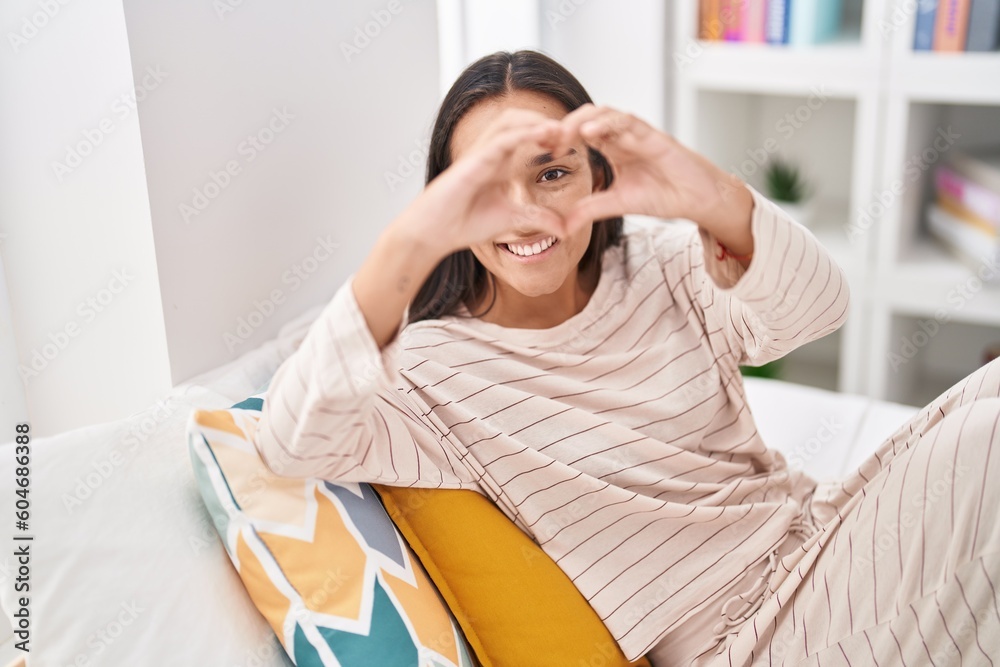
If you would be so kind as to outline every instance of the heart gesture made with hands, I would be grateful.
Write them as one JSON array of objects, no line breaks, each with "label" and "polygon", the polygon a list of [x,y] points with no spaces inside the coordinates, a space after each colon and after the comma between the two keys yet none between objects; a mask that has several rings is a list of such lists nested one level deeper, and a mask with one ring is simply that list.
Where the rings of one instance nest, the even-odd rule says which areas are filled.
[{"label": "heart gesture made with hands", "polygon": [[609,108],[587,104],[573,111],[558,121],[552,121],[537,142],[557,157],[564,154],[571,145],[581,140],[605,156],[612,166],[614,179],[610,189],[598,190],[580,200],[564,218],[563,227],[568,234],[589,222],[628,214],[637,214],[665,218],[684,218],[698,223],[736,254],[750,254],[754,244],[750,232],[750,218],[753,206],[753,197],[740,178],[722,170],[702,156],[633,115]]},{"label": "heart gesture made with hands", "polygon": [[[567,237],[594,221],[630,214],[689,219],[710,233],[734,255],[749,256],[753,250],[751,215],[754,205],[753,196],[741,179],[720,169],[711,162],[635,116],[606,107],[586,104],[557,119],[528,108],[505,108],[472,135],[457,129],[455,141],[463,146],[456,160],[428,185],[402,216],[407,235],[430,247],[439,257],[476,245],[544,230],[558,237]],[[567,208],[562,190],[535,187],[536,197],[528,203],[519,196],[518,173],[523,179],[524,167],[515,161],[526,144],[535,148],[534,153],[559,161],[582,144],[601,153],[611,165],[613,178],[610,188],[585,191]]]}]

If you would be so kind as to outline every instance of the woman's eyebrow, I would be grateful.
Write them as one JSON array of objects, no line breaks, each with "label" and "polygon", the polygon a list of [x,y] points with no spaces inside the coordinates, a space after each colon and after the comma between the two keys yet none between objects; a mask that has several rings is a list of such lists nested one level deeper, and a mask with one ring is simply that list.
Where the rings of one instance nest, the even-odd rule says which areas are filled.
[{"label": "woman's eyebrow", "polygon": [[[535,156],[526,162],[526,167],[533,168],[541,166],[549,163],[555,161],[551,153],[546,153]],[[570,148],[566,155],[562,157],[567,157],[578,154],[577,153],[576,149]]]}]

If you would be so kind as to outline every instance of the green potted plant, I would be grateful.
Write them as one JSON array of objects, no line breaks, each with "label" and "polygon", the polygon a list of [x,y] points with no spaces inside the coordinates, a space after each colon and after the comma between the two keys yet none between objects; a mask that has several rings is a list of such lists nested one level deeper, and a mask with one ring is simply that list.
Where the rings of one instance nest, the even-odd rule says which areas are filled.
[{"label": "green potted plant", "polygon": [[760,366],[739,366],[741,374],[745,377],[758,377],[774,379],[781,379],[782,373],[782,369],[784,358],[772,361]]},{"label": "green potted plant", "polygon": [[794,163],[778,156],[769,162],[765,171],[766,187],[766,196],[773,201],[799,223],[808,227],[812,218],[812,209],[809,188],[800,168]]}]

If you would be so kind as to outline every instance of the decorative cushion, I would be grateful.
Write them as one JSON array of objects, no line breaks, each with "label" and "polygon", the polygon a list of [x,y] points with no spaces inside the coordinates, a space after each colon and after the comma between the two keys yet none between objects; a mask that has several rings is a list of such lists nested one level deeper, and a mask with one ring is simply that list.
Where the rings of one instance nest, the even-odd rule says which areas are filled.
[{"label": "decorative cushion", "polygon": [[291,479],[273,475],[260,459],[250,439],[260,417],[264,391],[224,410],[194,410],[187,425],[189,451],[201,494],[230,558],[254,603],[296,665],[337,665],[343,667],[473,667],[461,632],[429,577],[392,523],[372,489],[366,484],[335,484],[319,479]]},{"label": "decorative cushion", "polygon": [[501,512],[490,500],[473,490],[408,488],[374,485],[391,517],[418,556],[463,629],[475,653],[486,667],[523,667],[529,665],[601,665],[607,667],[650,664],[646,657],[630,664],[598,616],[570,580],[544,551]]}]

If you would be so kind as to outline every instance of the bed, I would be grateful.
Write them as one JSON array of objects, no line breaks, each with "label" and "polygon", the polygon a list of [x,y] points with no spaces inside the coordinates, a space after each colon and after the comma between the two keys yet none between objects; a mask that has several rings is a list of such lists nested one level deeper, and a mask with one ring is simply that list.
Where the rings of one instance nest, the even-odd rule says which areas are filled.
[{"label": "bed", "polygon": [[[31,523],[32,545],[30,607],[32,666],[149,664],[149,656],[170,656],[169,664],[256,665],[263,667],[292,664],[246,592],[219,539],[197,489],[185,440],[185,425],[191,410],[225,408],[262,389],[281,362],[295,350],[322,306],[314,307],[285,325],[274,339],[229,363],[179,385],[157,403],[122,420],[77,429],[33,442]],[[854,467],[917,409],[773,380],[745,378],[750,404],[765,440],[783,452],[791,465],[801,467],[820,480],[836,478]],[[0,606],[14,628],[16,566],[8,548],[0,559]],[[13,443],[6,443],[0,456],[0,495],[13,498]],[[12,544],[12,521],[5,523],[7,544]]]}]

